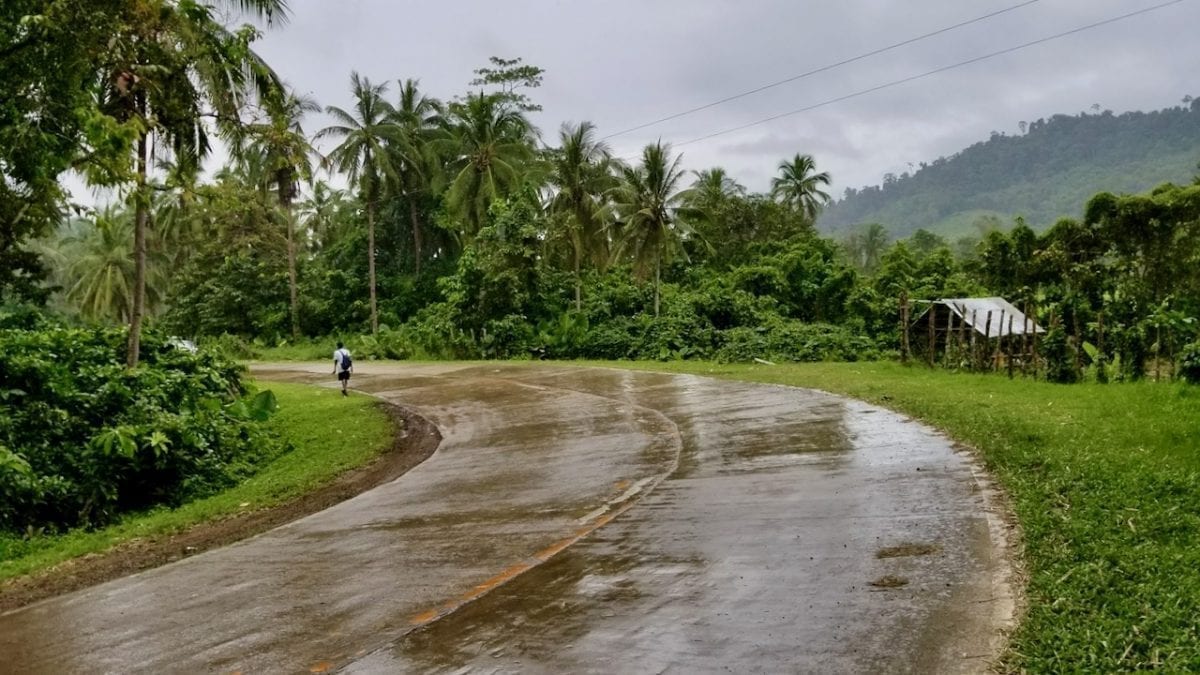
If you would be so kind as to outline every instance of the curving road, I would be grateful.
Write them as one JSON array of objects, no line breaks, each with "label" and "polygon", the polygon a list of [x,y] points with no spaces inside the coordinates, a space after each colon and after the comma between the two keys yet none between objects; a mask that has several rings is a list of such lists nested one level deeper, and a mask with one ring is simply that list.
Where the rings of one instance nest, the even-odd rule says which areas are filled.
[{"label": "curving road", "polygon": [[[1008,561],[988,491],[968,457],[930,429],[866,404],[807,390],[662,374],[552,366],[359,365],[355,387],[413,409],[437,424],[445,439],[432,457],[402,477],[324,511],[229,547],[0,615],[0,654],[7,672],[706,672],[971,672],[984,670],[1001,645],[1013,612]],[[260,367],[260,377],[326,382],[326,365]]]}]

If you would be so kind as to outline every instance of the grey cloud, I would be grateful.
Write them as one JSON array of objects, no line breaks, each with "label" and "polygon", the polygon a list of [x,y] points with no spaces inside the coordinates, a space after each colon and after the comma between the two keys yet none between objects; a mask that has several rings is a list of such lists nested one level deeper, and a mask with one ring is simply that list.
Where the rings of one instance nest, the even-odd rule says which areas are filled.
[{"label": "grey cloud", "polygon": [[[453,3],[294,0],[291,25],[268,32],[259,49],[293,85],[327,104],[348,105],[348,73],[355,69],[377,80],[419,76],[426,91],[445,98],[463,93],[472,72],[492,55],[519,57],[547,69],[545,84],[536,96],[546,109],[537,119],[549,141],[562,121],[592,120],[610,133],[1010,5],[1017,0],[965,3],[946,0],[850,0],[834,3],[714,0],[510,1],[461,0]],[[815,155],[819,167],[833,172],[837,190],[879,181],[882,175],[956,151],[997,131],[1016,132],[1017,121],[1087,110],[1093,102],[1116,111],[1173,106],[1188,90],[1200,65],[1200,47],[1191,35],[1200,23],[1200,3],[1185,2],[1151,14],[700,143],[680,147],[689,169],[721,165],[753,189],[765,189],[780,159],[800,150]],[[1154,4],[1157,0],[1043,0],[989,21],[610,141],[618,155],[636,155],[642,144],[658,139],[678,143]],[[319,128],[324,120],[313,118],[308,128]]]}]

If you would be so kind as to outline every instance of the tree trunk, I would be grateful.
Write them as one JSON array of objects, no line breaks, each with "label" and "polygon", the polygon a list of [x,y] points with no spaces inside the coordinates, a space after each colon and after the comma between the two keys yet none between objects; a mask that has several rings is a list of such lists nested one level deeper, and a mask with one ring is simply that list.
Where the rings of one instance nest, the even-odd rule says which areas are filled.
[{"label": "tree trunk", "polygon": [[660,314],[660,262],[660,257],[656,254],[655,263],[655,273],[654,296],[654,303],[655,317],[658,318]]},{"label": "tree trunk", "polygon": [[577,312],[580,312],[582,308],[581,303],[581,289],[580,262],[581,252],[577,249],[574,256],[575,308]]},{"label": "tree trunk", "polygon": [[414,254],[414,265],[415,275],[419,276],[421,272],[422,252],[422,239],[415,201],[410,196],[409,201],[410,219],[413,232]]},{"label": "tree trunk", "polygon": [[[139,136],[137,144],[135,203],[134,258],[135,266],[133,300],[127,344],[127,367],[131,369],[136,368],[139,362],[140,341],[145,301],[146,269],[146,233],[149,214],[149,197],[147,187],[147,158],[149,143],[147,131],[143,131]],[[140,114],[144,116],[144,99],[140,99],[137,104]]]},{"label": "tree trunk", "polygon": [[373,200],[368,200],[367,206],[368,224],[368,261],[371,327],[373,334],[378,333],[378,320],[376,286],[375,251],[375,238],[374,205]]},{"label": "tree trunk", "polygon": [[285,199],[281,205],[283,215],[286,221],[288,268],[292,335],[294,339],[299,337],[299,319],[298,296],[297,267],[297,258],[294,219],[290,199]]}]

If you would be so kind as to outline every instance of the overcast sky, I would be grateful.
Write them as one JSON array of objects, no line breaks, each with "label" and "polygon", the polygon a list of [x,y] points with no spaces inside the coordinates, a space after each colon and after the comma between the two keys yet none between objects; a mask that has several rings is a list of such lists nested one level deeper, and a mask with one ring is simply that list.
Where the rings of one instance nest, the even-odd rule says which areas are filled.
[{"label": "overcast sky", "polygon": [[[258,49],[291,85],[326,105],[350,106],[349,75],[353,69],[377,81],[413,77],[432,95],[449,99],[464,92],[475,68],[485,65],[489,56],[519,57],[546,70],[544,85],[532,95],[545,109],[534,118],[549,142],[563,121],[592,120],[606,135],[1014,5],[1021,0],[840,0],[834,3],[791,0],[468,0],[421,2],[390,0],[291,0],[292,16],[288,25],[268,30]],[[814,155],[819,168],[833,174],[835,195],[847,187],[878,183],[884,174],[955,152],[998,131],[1017,133],[1019,121],[1089,110],[1094,103],[1117,112],[1177,105],[1185,94],[1200,95],[1200,42],[1194,37],[1200,22],[1200,0],[1189,0],[1146,14],[999,57],[705,141],[678,146],[691,139],[918,74],[1156,4],[1164,0],[1041,0],[994,18],[679,119],[608,140],[618,155],[636,155],[643,145],[658,138],[676,145],[689,169],[723,166],[750,189],[765,190],[780,160],[800,152]],[[315,116],[306,124],[313,132],[326,122]]]}]

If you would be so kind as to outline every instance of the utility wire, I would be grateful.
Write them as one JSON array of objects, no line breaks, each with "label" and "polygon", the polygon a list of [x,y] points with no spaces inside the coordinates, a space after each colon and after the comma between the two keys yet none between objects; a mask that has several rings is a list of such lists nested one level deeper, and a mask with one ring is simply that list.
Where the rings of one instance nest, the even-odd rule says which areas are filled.
[{"label": "utility wire", "polygon": [[986,60],[1110,24],[1162,9],[1166,7],[1184,2],[1184,0],[1171,0],[1163,3],[1059,33],[1019,45],[994,52],[922,73],[830,99],[802,108],[779,114],[756,121],[709,134],[673,145],[679,147],[699,142],[826,106],[917,80],[954,69]]},{"label": "utility wire", "polygon": [[696,113],[713,107],[821,73],[911,44],[1010,12],[1038,2],[1041,0],[1027,0],[1018,4],[924,34],[862,54],[817,68],[791,77],[723,98],[719,100],[604,136],[601,140],[606,140]]}]

